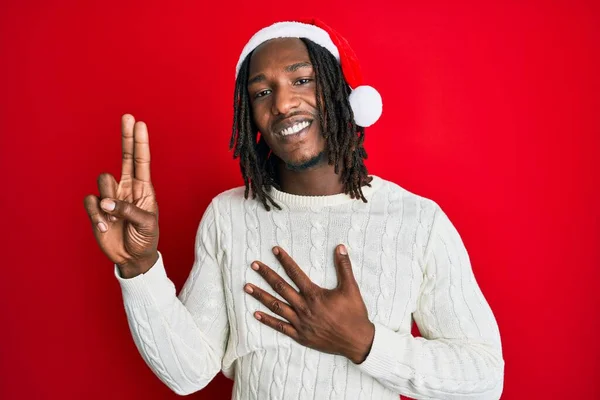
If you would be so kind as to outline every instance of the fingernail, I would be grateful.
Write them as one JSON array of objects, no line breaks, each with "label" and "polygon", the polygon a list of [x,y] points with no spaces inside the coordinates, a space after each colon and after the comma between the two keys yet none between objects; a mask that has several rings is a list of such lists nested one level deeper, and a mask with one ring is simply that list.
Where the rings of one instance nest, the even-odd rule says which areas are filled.
[{"label": "fingernail", "polygon": [[274,247],[272,251],[273,251],[274,255],[278,255],[279,254],[279,250],[278,247]]},{"label": "fingernail", "polygon": [[339,253],[342,255],[347,255],[347,251],[345,246],[344,245],[340,245],[339,248]]},{"label": "fingernail", "polygon": [[254,315],[257,320],[261,320],[261,318],[260,314],[256,313]]},{"label": "fingernail", "polygon": [[252,263],[251,266],[252,269],[256,271],[259,269],[259,265],[256,263]]},{"label": "fingernail", "polygon": [[104,233],[105,232],[107,231],[107,227],[105,223],[103,222],[99,222],[97,225],[99,230]]},{"label": "fingernail", "polygon": [[252,294],[253,292],[253,290],[251,286],[247,285],[245,285],[245,288],[244,288],[247,293]]},{"label": "fingernail", "polygon": [[112,215],[109,216],[110,221],[113,221],[111,222],[117,221],[117,217],[116,217]]},{"label": "fingernail", "polygon": [[114,201],[106,199],[103,199],[101,202],[101,206],[104,210],[108,211],[112,211],[115,209],[115,205],[116,205]]}]

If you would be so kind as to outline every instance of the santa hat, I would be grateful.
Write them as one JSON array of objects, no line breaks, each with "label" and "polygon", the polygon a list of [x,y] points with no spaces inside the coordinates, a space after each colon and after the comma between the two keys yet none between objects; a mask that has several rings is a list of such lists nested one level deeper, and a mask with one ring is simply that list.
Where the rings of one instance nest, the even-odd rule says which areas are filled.
[{"label": "santa hat", "polygon": [[236,79],[239,72],[241,65],[247,56],[259,45],[269,40],[277,38],[306,38],[325,48],[340,62],[342,71],[346,81],[352,90],[349,100],[354,116],[355,123],[359,126],[367,127],[375,123],[382,114],[382,100],[380,94],[373,87],[364,85],[357,57],[345,38],[344,38],[317,18],[300,22],[279,22],[264,28],[257,32],[244,47],[236,67]]}]

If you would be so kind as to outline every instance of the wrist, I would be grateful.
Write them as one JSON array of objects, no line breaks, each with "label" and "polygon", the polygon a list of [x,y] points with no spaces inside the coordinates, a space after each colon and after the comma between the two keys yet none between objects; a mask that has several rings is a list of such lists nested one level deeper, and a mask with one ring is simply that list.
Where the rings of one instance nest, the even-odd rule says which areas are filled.
[{"label": "wrist", "polygon": [[122,278],[129,279],[145,273],[152,268],[152,267],[157,261],[159,257],[158,252],[156,251],[150,255],[146,257],[132,260],[127,262],[123,264],[118,264],[119,271]]},{"label": "wrist", "polygon": [[359,334],[358,334],[353,347],[353,353],[348,358],[355,364],[360,364],[365,361],[369,354],[373,343],[375,331],[375,326],[370,320],[364,329],[358,330]]}]

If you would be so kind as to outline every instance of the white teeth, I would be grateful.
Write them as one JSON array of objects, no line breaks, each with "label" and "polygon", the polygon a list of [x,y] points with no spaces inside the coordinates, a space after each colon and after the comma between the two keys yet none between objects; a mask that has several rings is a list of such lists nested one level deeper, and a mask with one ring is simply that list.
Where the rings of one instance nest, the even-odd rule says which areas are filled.
[{"label": "white teeth", "polygon": [[296,124],[292,126],[281,131],[280,134],[284,136],[289,135],[296,133],[309,126],[311,122],[305,121]]}]

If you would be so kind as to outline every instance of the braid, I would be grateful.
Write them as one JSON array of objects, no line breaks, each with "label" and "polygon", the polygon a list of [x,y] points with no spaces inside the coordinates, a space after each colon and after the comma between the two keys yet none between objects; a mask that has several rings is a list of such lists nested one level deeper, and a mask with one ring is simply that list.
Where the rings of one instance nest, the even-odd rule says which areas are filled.
[{"label": "braid", "polygon": [[274,201],[268,193],[274,183],[274,168],[269,158],[270,149],[262,137],[258,138],[259,132],[252,118],[250,101],[247,89],[250,54],[241,65],[236,82],[234,96],[234,119],[229,148],[234,150],[233,159],[240,157],[240,167],[245,186],[245,198],[247,198],[251,189],[253,199],[257,198],[263,204],[267,211],[270,211],[269,203],[275,207],[281,209]]},{"label": "braid", "polygon": [[[301,38],[306,46],[316,77],[316,99],[320,128],[327,142],[328,163],[334,166],[335,174],[340,174],[345,193],[356,199],[367,202],[362,191],[362,185],[370,185],[371,179],[363,161],[368,157],[363,145],[365,132],[364,128],[356,125],[348,98],[351,90],[345,80],[339,64],[332,54],[321,46],[307,39]],[[234,150],[233,158],[240,158],[240,167],[245,185],[245,195],[247,199],[251,189],[253,199],[258,198],[268,212],[272,206],[281,209],[268,193],[272,187],[276,186],[274,157],[270,157],[270,149],[260,134],[253,120],[247,85],[251,55],[251,52],[241,65],[236,82],[234,96],[234,117],[230,147]]]}]

